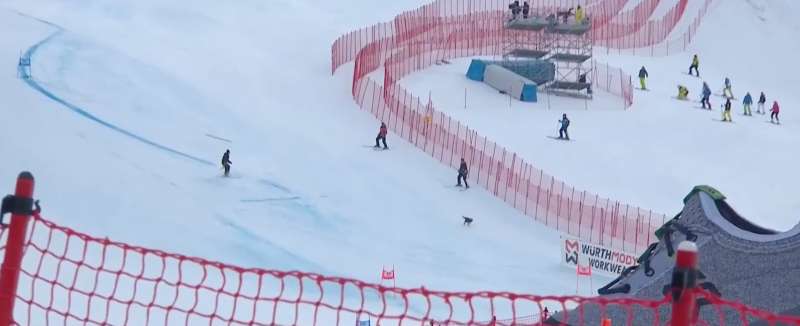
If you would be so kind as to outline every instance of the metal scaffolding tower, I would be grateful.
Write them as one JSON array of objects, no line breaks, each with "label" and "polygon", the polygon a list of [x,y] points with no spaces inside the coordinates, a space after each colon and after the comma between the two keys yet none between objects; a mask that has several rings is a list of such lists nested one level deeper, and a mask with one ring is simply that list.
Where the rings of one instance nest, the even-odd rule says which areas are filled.
[{"label": "metal scaffolding tower", "polygon": [[532,68],[527,66],[539,65],[542,60],[553,63],[555,72],[548,80],[540,80],[540,87],[558,95],[574,96],[586,98],[592,98],[592,91],[591,84],[593,79],[591,62],[593,47],[593,41],[590,34],[591,22],[588,17],[579,22],[572,20],[559,20],[554,13],[548,15],[538,14],[525,18],[518,17],[509,19],[504,25],[506,34],[503,55],[503,63],[522,75],[527,75]]}]

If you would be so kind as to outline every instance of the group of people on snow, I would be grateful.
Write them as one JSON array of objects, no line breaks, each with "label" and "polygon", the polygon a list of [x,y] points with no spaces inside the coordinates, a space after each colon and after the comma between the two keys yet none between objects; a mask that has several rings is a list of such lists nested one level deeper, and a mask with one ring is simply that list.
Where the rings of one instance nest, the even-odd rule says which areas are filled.
[{"label": "group of people on snow", "polygon": [[524,1],[524,3],[520,6],[519,0],[514,0],[508,7],[512,15],[512,20],[516,20],[521,12],[522,14],[522,18],[527,19],[529,15],[530,11],[530,6],[528,1]]},{"label": "group of people on snow", "polygon": [[[731,122],[732,120],[731,114],[732,106],[731,100],[735,98],[732,91],[731,79],[727,77],[724,80],[724,84],[721,96],[725,98],[725,102],[722,106],[722,121]],[[710,98],[712,93],[708,84],[704,80],[701,92],[701,104],[703,109],[712,110]],[[754,100],[748,91],[742,101],[743,109],[743,115],[748,116],[752,116],[751,108]],[[780,124],[779,118],[780,107],[777,101],[774,101],[770,110],[770,122]],[[694,54],[687,74],[699,77],[699,56]],[[649,73],[643,65],[638,74],[641,90],[647,90],[646,83],[646,79],[649,78]],[[766,97],[763,91],[761,92],[758,100],[758,104],[756,113],[761,114],[766,114],[765,106],[766,104]],[[678,89],[677,100],[688,100],[689,91],[687,87],[683,85],[678,85]]]},{"label": "group of people on snow", "polygon": [[[584,8],[579,5],[576,7],[571,7],[564,11],[557,11],[555,15],[551,14],[549,19],[555,19],[560,18],[564,24],[568,23],[569,17],[574,16],[576,25],[584,22],[586,15]],[[512,21],[518,19],[521,13],[523,19],[527,19],[531,13],[531,7],[528,1],[524,1],[521,5],[519,0],[515,0],[508,5]]]}]

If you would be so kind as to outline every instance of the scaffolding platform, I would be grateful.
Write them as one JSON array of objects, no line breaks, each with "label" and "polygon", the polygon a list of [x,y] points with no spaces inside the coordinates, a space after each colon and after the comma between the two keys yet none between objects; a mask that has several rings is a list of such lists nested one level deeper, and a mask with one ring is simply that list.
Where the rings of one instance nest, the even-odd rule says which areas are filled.
[{"label": "scaffolding platform", "polygon": [[539,59],[544,57],[548,55],[549,51],[545,50],[523,49],[513,49],[504,55],[504,57],[529,58],[527,59]]},{"label": "scaffolding platform", "polygon": [[582,35],[587,33],[591,28],[591,24],[587,22],[578,24],[576,23],[560,23],[552,25],[548,25],[546,31],[550,33],[566,34],[577,35]]},{"label": "scaffolding platform", "polygon": [[587,90],[591,87],[591,83],[579,82],[555,81],[548,85],[548,88],[558,90],[577,91]]},{"label": "scaffolding platform", "polygon": [[525,19],[521,18],[513,19],[505,23],[505,28],[509,29],[520,30],[535,31],[539,31],[544,29],[552,24],[550,20],[545,17],[535,16],[537,17],[530,17]]},{"label": "scaffolding platform", "polygon": [[585,54],[577,54],[561,53],[557,53],[550,56],[550,60],[578,63],[582,63],[590,59],[591,59],[591,55]]}]

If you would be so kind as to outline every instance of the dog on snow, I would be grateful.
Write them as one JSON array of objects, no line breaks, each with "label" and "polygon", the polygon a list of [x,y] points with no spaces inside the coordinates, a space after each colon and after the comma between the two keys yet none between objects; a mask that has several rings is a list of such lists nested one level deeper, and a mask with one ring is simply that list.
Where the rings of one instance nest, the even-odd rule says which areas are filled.
[{"label": "dog on snow", "polygon": [[472,221],[473,223],[473,218],[468,217],[464,216],[462,216],[463,220],[463,226],[471,226]]}]

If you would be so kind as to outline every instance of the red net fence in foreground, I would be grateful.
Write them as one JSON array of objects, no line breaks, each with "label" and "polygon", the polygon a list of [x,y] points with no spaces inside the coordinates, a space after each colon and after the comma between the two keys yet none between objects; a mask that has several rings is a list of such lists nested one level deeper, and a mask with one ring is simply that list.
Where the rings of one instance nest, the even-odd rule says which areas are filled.
[{"label": "red net fence in foreground", "polygon": [[[718,298],[689,286],[680,288],[686,295],[675,301],[667,297],[657,300],[563,296],[540,296],[501,292],[444,292],[419,288],[409,289],[385,287],[352,279],[333,277],[298,271],[279,271],[241,267],[134,246],[88,235],[53,223],[17,203],[13,203],[11,224],[0,227],[0,257],[3,261],[0,284],[0,324],[35,325],[365,325],[358,321],[369,321],[371,325],[600,325],[602,320],[608,318],[616,325],[668,325],[690,325],[674,323],[676,316],[695,315],[682,309],[694,305],[694,295],[710,302],[697,325],[733,325],[760,320],[800,326],[800,319],[777,315]],[[542,322],[547,316],[557,318],[560,322]],[[26,200],[19,190],[14,200]]]}]

